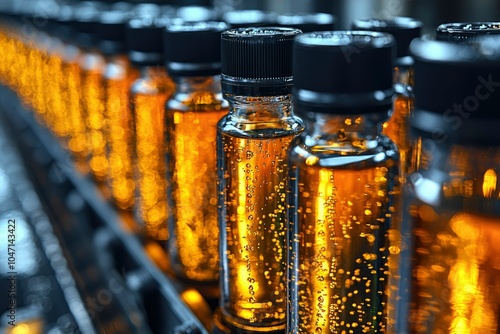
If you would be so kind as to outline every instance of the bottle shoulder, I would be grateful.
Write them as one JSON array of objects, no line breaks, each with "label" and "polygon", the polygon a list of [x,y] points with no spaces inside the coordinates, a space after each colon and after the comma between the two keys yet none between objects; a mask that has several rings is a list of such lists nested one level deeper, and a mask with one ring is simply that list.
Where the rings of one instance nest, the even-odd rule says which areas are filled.
[{"label": "bottle shoulder", "polygon": [[133,82],[130,90],[133,95],[143,94],[144,95],[157,95],[166,94],[170,91],[173,84],[170,78],[166,76],[146,77],[140,77]]},{"label": "bottle shoulder", "polygon": [[292,114],[286,117],[278,117],[274,118],[270,117],[266,118],[254,119],[239,117],[231,113],[229,113],[220,120],[218,124],[218,131],[224,134],[237,137],[250,138],[270,138],[288,136],[297,136],[304,130],[305,126],[301,118]]},{"label": "bottle shoulder", "polygon": [[228,110],[229,106],[227,101],[222,96],[221,92],[202,91],[187,93],[176,91],[172,95],[167,102],[166,106],[167,110],[184,111],[219,111]]},{"label": "bottle shoulder", "polygon": [[289,150],[289,156],[291,161],[295,164],[300,165],[315,166],[323,168],[361,168],[381,166],[396,166],[399,162],[399,154],[396,146],[390,139],[383,135],[370,139],[362,139],[346,141],[333,140],[327,136],[318,138],[306,134],[302,134],[293,141]]}]

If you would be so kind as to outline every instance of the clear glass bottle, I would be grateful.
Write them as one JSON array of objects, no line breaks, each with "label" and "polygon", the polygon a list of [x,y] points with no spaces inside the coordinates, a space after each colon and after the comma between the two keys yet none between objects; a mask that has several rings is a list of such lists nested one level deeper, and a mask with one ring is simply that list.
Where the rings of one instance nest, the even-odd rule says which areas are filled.
[{"label": "clear glass bottle", "polygon": [[220,313],[216,314],[217,332],[234,333],[284,333],[286,324],[286,281],[287,260],[285,248],[286,240],[286,227],[287,151],[291,141],[303,130],[303,123],[293,112],[291,89],[292,82],[291,55],[293,38],[300,34],[300,30],[285,28],[241,28],[228,30],[222,34],[222,88],[224,96],[229,102],[229,112],[218,124],[217,144],[219,195],[219,215],[221,270],[221,290]]},{"label": "clear glass bottle", "polygon": [[[394,92],[392,80],[394,40],[390,34],[358,31],[337,31],[304,34],[296,38],[294,46],[294,84],[293,93],[297,114],[306,121],[306,130],[292,142],[289,153],[290,186],[289,207],[289,278],[288,333],[385,333],[387,326],[387,291],[389,249],[388,234],[393,223],[399,219],[395,209],[399,184],[399,157],[395,144],[381,132],[383,123],[389,117]],[[360,51],[349,59],[343,53],[349,48],[355,48]]]},{"label": "clear glass bottle", "polygon": [[172,180],[167,185],[167,191],[173,202],[173,213],[169,220],[169,231],[168,250],[171,268],[176,276],[193,284],[207,285],[199,288],[204,295],[210,294],[214,297],[218,296],[219,262],[219,231],[217,217],[216,137],[218,121],[228,112],[228,103],[222,96],[220,78],[220,33],[228,28],[224,22],[175,23],[167,27],[165,34],[165,45],[175,45],[175,48],[166,49],[165,59],[168,72],[176,84],[176,89],[166,105],[167,176]]},{"label": "clear glass bottle", "polygon": [[423,26],[423,22],[407,17],[395,17],[385,20],[372,19],[362,20],[355,20],[352,25],[352,30],[362,30],[382,32],[392,34],[396,41],[397,51],[394,70],[394,82],[396,94],[394,101],[393,112],[388,121],[383,124],[383,133],[395,142],[400,152],[401,168],[401,176],[403,177],[411,171],[410,160],[411,152],[409,130],[409,121],[414,100],[413,91],[413,60],[409,53],[409,46],[412,40],[419,37]]},{"label": "clear glass bottle", "polygon": [[[412,18],[406,17],[395,17],[385,20],[372,19],[362,20],[355,20],[352,25],[353,30],[365,30],[382,32],[391,34],[395,38],[397,50],[394,71],[394,85],[396,93],[394,97],[392,115],[383,125],[383,133],[389,137],[397,146],[400,157],[400,170],[401,184],[405,183],[405,179],[415,168],[411,163],[412,152],[413,148],[410,137],[410,122],[414,101],[413,87],[414,81],[413,59],[410,54],[409,47],[412,40],[420,36],[423,23]],[[410,250],[407,246],[409,242],[401,237],[408,234],[409,225],[401,220],[393,223],[389,231],[390,247],[393,251],[389,259],[389,304],[388,315],[390,332],[395,321],[401,314],[406,314],[401,308],[396,306],[398,301],[408,293],[408,289],[410,277],[410,270],[409,261],[403,260],[408,258]],[[397,207],[396,211],[400,212],[403,208]]]},{"label": "clear glass bottle", "polygon": [[171,204],[168,199],[166,189],[167,185],[165,153],[165,103],[172,93],[174,86],[163,65],[164,49],[162,32],[164,28],[164,22],[154,18],[143,18],[128,21],[126,35],[128,55],[132,65],[141,71],[140,77],[132,84],[130,93],[132,121],[134,132],[132,140],[135,188],[136,197],[134,209],[137,221],[144,227],[145,233],[149,238],[156,240],[168,240],[167,218],[172,212]]},{"label": "clear glass bottle", "polygon": [[414,133],[414,144],[420,153],[415,155],[417,170],[408,179],[405,195],[407,205],[405,220],[411,225],[412,255],[411,287],[408,303],[409,312],[398,323],[398,332],[413,333],[497,333],[500,329],[500,271],[499,260],[500,212],[497,174],[500,167],[500,141],[498,136],[500,96],[497,92],[500,78],[500,58],[499,39],[472,45],[462,44],[458,45],[424,38],[413,41],[410,47],[415,60],[415,108],[411,126]]},{"label": "clear glass bottle", "polygon": [[104,126],[102,130],[106,146],[104,155],[108,168],[106,175],[106,180],[111,192],[111,198],[115,205],[121,209],[129,209],[133,206],[135,189],[133,177],[132,148],[133,129],[131,120],[130,103],[130,88],[132,84],[138,77],[139,73],[131,65],[126,53],[125,36],[126,24],[130,17],[129,12],[118,10],[101,11],[99,23],[100,43],[99,48],[106,58],[106,64],[103,72]]}]

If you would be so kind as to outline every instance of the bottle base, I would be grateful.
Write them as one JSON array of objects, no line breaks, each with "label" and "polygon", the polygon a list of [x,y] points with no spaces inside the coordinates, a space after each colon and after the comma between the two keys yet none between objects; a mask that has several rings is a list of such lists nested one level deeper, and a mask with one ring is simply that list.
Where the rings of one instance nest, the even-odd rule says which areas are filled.
[{"label": "bottle base", "polygon": [[[262,326],[256,327],[244,326],[247,328],[242,328],[231,325],[225,322],[223,318],[222,314],[219,308],[214,312],[213,321],[214,325],[212,330],[212,334],[260,334],[264,333],[271,334],[285,334],[286,332],[285,328],[277,329],[278,326],[260,327]],[[283,327],[282,325],[278,327]]]}]

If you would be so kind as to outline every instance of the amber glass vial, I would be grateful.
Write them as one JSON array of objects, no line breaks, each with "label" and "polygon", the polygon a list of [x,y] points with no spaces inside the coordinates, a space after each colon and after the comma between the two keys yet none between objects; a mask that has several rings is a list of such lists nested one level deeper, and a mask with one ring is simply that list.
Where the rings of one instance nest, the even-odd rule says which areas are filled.
[{"label": "amber glass vial", "polygon": [[172,212],[171,205],[167,197],[166,187],[167,187],[165,150],[165,103],[172,93],[174,86],[163,65],[164,60],[163,37],[164,22],[154,18],[145,18],[129,20],[126,30],[126,36],[128,55],[133,66],[139,69],[141,76],[132,84],[130,93],[132,121],[134,126],[133,145],[133,157],[136,198],[134,209],[137,220],[143,227],[147,236],[156,240],[166,240],[168,236],[167,219]]},{"label": "amber glass vial", "polygon": [[290,143],[303,129],[303,123],[293,112],[291,93],[292,78],[291,55],[293,38],[300,34],[300,30],[285,28],[241,28],[228,30],[222,34],[222,88],[224,96],[229,102],[229,113],[218,123],[217,146],[219,194],[219,211],[221,278],[221,297],[218,330],[223,332],[258,333],[284,333],[286,324],[286,193],[288,169],[286,155]]},{"label": "amber glass vial", "polygon": [[500,96],[498,92],[500,73],[500,46],[498,38],[471,45],[463,44],[458,45],[421,38],[411,43],[411,51],[415,59],[415,110],[411,125],[414,132],[414,145],[421,151],[416,157],[417,171],[410,176],[405,198],[408,205],[405,218],[412,227],[412,272],[409,305],[410,312],[398,322],[398,332],[413,333],[498,333],[500,314],[500,270],[499,261],[500,211],[498,173],[500,166],[500,141],[498,136]]},{"label": "amber glass vial", "polygon": [[106,143],[105,156],[108,168],[106,176],[107,183],[110,188],[112,201],[121,209],[129,209],[133,206],[135,186],[133,176],[133,166],[132,162],[133,148],[132,142],[133,138],[133,124],[131,120],[130,103],[130,88],[132,84],[138,77],[138,71],[133,68],[126,54],[125,34],[126,30],[126,24],[131,16],[127,11],[107,10],[100,13],[98,30],[100,35],[99,48],[107,60],[103,73],[104,107],[104,119],[103,136]]},{"label": "amber glass vial", "polygon": [[65,143],[68,149],[74,156],[76,161],[84,162],[87,156],[87,141],[85,135],[86,131],[85,120],[83,113],[82,97],[81,90],[82,68],[80,67],[84,50],[80,46],[80,41],[77,34],[78,18],[77,12],[79,6],[69,5],[61,5],[56,21],[58,26],[57,31],[57,35],[64,44],[62,52],[62,79],[60,83],[60,92],[64,110],[62,114],[65,119],[67,131],[67,135]]},{"label": "amber glass vial", "polygon": [[173,214],[169,218],[170,237],[168,243],[171,267],[177,277],[195,283],[218,286],[219,272],[219,231],[217,217],[216,137],[218,121],[228,112],[228,102],[222,98],[220,78],[220,36],[222,31],[227,30],[227,25],[222,22],[203,22],[197,23],[172,24],[164,31],[165,45],[175,45],[175,48],[166,48],[165,58],[168,72],[176,84],[176,89],[166,106],[167,174],[171,181],[167,185],[167,193],[171,196],[173,203]]},{"label": "amber glass vial", "polygon": [[82,146],[78,149],[83,152],[76,157],[83,156],[81,167],[83,167],[82,171],[89,171],[94,178],[98,181],[104,181],[107,169],[107,162],[105,158],[105,142],[103,134],[104,120],[104,91],[102,83],[102,77],[105,65],[105,59],[98,47],[99,38],[97,29],[99,20],[99,10],[96,4],[87,4],[83,3],[75,9],[75,36],[79,45],[82,49],[82,54],[79,59],[80,63],[81,75],[80,99],[82,115],[81,121],[85,127],[85,143],[79,142]]},{"label": "amber glass vial", "polygon": [[[414,107],[414,96],[413,92],[414,74],[413,65],[414,61],[409,52],[409,46],[412,40],[420,36],[423,24],[419,21],[408,17],[394,17],[386,20],[371,19],[363,20],[355,20],[352,25],[353,30],[365,30],[382,32],[391,34],[395,38],[396,46],[396,55],[394,71],[394,85],[396,93],[394,97],[392,113],[389,119],[383,125],[383,133],[393,140],[397,146],[400,156],[400,170],[401,183],[405,182],[405,177],[415,169],[411,164],[412,148],[410,137],[410,122],[412,111]],[[402,239],[402,235],[408,235],[409,224],[402,221],[397,221],[392,224],[389,235],[392,253],[389,260],[390,275],[389,280],[389,294],[388,325],[392,326],[399,314],[405,314],[400,307],[396,307],[397,301],[408,292],[408,286],[410,278],[409,261],[400,261],[401,258],[408,258],[408,240]],[[402,211],[399,207],[395,210]]]},{"label": "amber glass vial", "polygon": [[[289,155],[290,185],[289,210],[289,278],[288,333],[385,333],[387,325],[388,231],[398,215],[394,212],[395,192],[398,187],[399,163],[397,149],[393,142],[380,131],[389,114],[394,92],[392,81],[394,40],[391,35],[377,32],[356,32],[336,31],[304,34],[296,38],[294,45],[294,98],[297,114],[306,121],[306,129],[291,145]],[[345,52],[351,48],[359,51],[349,58]]]}]

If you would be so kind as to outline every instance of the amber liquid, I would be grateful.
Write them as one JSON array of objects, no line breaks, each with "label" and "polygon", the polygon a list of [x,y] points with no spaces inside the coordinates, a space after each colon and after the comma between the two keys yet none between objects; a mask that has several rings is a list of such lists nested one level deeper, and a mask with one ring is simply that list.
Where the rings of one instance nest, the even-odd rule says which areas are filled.
[{"label": "amber liquid", "polygon": [[96,64],[92,64],[89,68],[82,71],[82,93],[83,111],[85,119],[87,147],[88,151],[88,162],[92,175],[99,181],[104,181],[106,177],[108,166],[105,151],[106,147],[106,143],[103,132],[105,124],[104,109],[104,91],[102,83],[102,67],[104,64],[99,63],[99,56],[91,55],[87,55],[83,57],[89,58],[86,62],[96,62]]},{"label": "amber liquid", "polygon": [[133,174],[133,126],[132,117],[130,109],[130,95],[129,91],[132,83],[139,75],[123,65],[121,69],[120,77],[113,78],[109,78],[104,81],[105,99],[105,115],[107,123],[105,130],[105,139],[107,139],[107,159],[109,163],[109,176],[108,180],[111,188],[112,197],[119,208],[128,209],[132,207],[134,203],[135,184]]},{"label": "amber liquid", "polygon": [[221,240],[222,267],[225,268],[223,280],[222,312],[227,322],[237,327],[252,326],[274,326],[278,329],[285,329],[287,259],[285,254],[286,234],[286,182],[288,170],[286,154],[291,141],[296,135],[271,138],[240,138],[222,133],[222,151],[218,159],[224,159],[220,166],[226,166],[220,186],[223,206],[221,213],[224,223]]},{"label": "amber liquid", "polygon": [[47,73],[46,71],[44,80],[45,84],[45,92],[47,107],[47,111],[50,116],[47,123],[52,132],[59,137],[64,137],[68,135],[69,129],[68,119],[69,119],[63,95],[65,93],[64,89],[65,81],[67,80],[66,75],[63,71],[63,63],[61,57],[57,54],[53,54],[48,57],[48,61],[46,65]]},{"label": "amber liquid", "polygon": [[38,121],[43,124],[46,124],[47,114],[47,102],[45,87],[45,69],[46,53],[42,51],[38,50],[34,50],[35,55],[34,56],[34,89],[33,104],[36,114]]},{"label": "amber liquid", "polygon": [[168,96],[167,89],[163,88],[155,94],[133,94],[131,107],[135,126],[135,159],[136,168],[135,177],[137,189],[136,203],[138,220],[143,224],[147,235],[155,240],[166,240],[168,235],[167,226],[167,217],[171,213],[167,201],[166,190],[167,182],[166,175],[164,117],[165,102]]},{"label": "amber liquid", "polygon": [[26,41],[22,41],[18,40],[16,44],[16,49],[15,62],[13,68],[16,71],[12,72],[16,79],[16,90],[21,99],[22,102],[26,104],[30,102],[31,96],[29,77],[29,73],[26,69],[28,68],[28,59],[30,48]]},{"label": "amber liquid", "polygon": [[81,102],[81,70],[79,66],[76,62],[66,63],[64,68],[66,87],[65,101],[69,115],[68,116],[70,124],[68,147],[69,149],[74,155],[77,160],[81,161],[88,156],[88,151],[86,137],[86,130],[85,119]]},{"label": "amber liquid", "polygon": [[198,282],[217,282],[219,275],[219,231],[217,217],[217,184],[216,145],[217,123],[228,111],[219,107],[219,110],[181,111],[175,110],[167,110],[167,134],[170,150],[169,169],[172,174],[172,195],[175,208],[171,226],[174,230],[169,241],[169,251],[171,255],[171,264],[176,275],[182,278]]},{"label": "amber liquid", "polygon": [[[409,307],[409,317],[400,322],[399,329],[412,333],[426,333],[481,334],[500,333],[500,218],[499,212],[500,184],[497,176],[500,153],[497,147],[466,147],[457,145],[441,147],[425,138],[417,138],[419,172],[411,176],[408,189],[413,194],[408,198],[407,221],[411,227],[412,253],[411,291]],[[434,182],[428,176],[447,175],[442,182]],[[428,173],[428,170],[439,171],[443,174]]]},{"label": "amber liquid", "polygon": [[484,333],[498,333],[500,308],[500,220],[467,213],[452,214],[424,204],[413,206],[411,212],[414,225],[413,235],[415,240],[410,328],[410,333],[446,333],[461,334]]},{"label": "amber liquid", "polygon": [[410,321],[411,333],[498,333],[500,300],[500,220],[463,213],[451,215],[426,205],[420,205],[413,208],[415,245],[415,260],[413,274],[413,290]]},{"label": "amber liquid", "polygon": [[363,169],[351,168],[322,168],[318,166],[305,164],[297,166],[297,181],[292,177],[292,185],[297,182],[296,201],[296,233],[293,237],[295,245],[291,253],[291,261],[296,263],[296,277],[292,277],[297,283],[292,286],[294,297],[293,311],[295,333],[384,333],[386,324],[386,289],[388,270],[387,232],[391,222],[392,209],[389,193],[392,187],[388,167],[375,167]]}]

